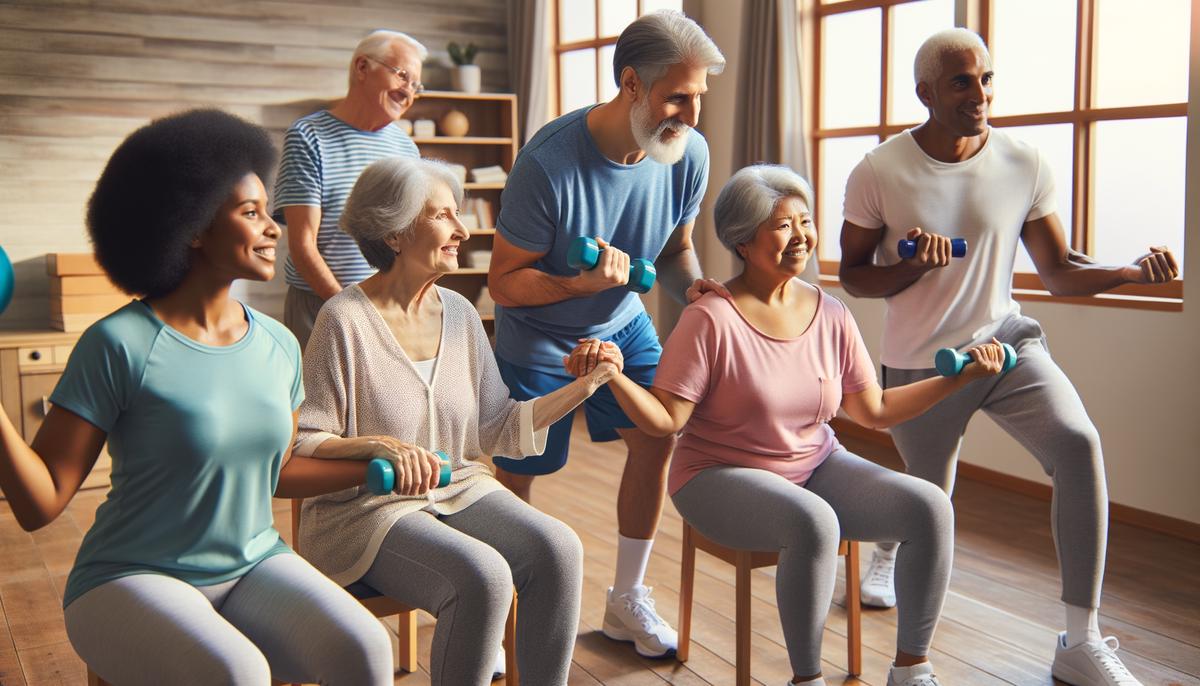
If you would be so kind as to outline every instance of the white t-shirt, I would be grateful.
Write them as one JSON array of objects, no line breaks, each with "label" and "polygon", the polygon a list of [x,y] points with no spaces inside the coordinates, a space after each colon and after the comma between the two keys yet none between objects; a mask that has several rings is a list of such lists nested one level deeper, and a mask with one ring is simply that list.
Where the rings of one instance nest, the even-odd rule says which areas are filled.
[{"label": "white t-shirt", "polygon": [[903,369],[931,368],[937,348],[959,348],[988,340],[1005,319],[1020,312],[1011,294],[1013,266],[1023,224],[1055,212],[1054,183],[1048,166],[1036,149],[993,127],[983,148],[968,160],[949,164],[929,157],[906,130],[868,153],[852,172],[847,183],[843,216],[847,222],[868,229],[885,230],[875,254],[875,264],[888,265],[900,262],[896,243],[912,228],[968,240],[968,252],[965,258],[952,258],[949,266],[930,271],[904,290],[888,298],[881,359],[885,366]]}]

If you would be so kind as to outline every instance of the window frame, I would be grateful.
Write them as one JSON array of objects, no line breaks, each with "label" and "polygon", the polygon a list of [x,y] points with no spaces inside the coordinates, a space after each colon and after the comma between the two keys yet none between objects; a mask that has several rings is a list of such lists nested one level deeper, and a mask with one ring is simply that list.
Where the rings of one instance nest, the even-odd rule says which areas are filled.
[{"label": "window frame", "polygon": [[[921,122],[889,123],[891,90],[889,78],[893,8],[921,0],[818,0],[812,8],[812,66],[813,84],[809,137],[815,205],[820,203],[821,166],[821,141],[833,138],[877,135],[880,142]],[[1188,102],[1108,108],[1094,107],[1095,86],[1096,0],[1077,0],[1074,107],[1068,111],[989,117],[989,124],[996,127],[1065,124],[1072,125],[1072,226],[1064,226],[1069,247],[1090,255],[1094,244],[1095,127],[1098,122],[1187,116]],[[867,126],[824,128],[821,121],[823,85],[821,80],[825,18],[834,15],[878,8],[881,12],[881,64],[879,124]],[[1182,311],[1183,279],[1162,285],[1127,284],[1095,297],[1067,297],[1050,295],[1037,273],[1014,272],[1013,292],[1016,299],[1174,311]],[[956,0],[956,23],[979,33],[990,47],[993,43],[993,14],[995,0]],[[819,260],[820,279],[830,285],[837,285],[838,261]]]}]

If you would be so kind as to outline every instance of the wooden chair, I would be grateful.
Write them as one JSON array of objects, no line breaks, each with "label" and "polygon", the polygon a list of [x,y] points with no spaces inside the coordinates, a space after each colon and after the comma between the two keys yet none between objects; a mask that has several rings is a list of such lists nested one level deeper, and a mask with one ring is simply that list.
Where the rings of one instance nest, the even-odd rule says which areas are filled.
[{"label": "wooden chair", "polygon": [[[686,662],[689,653],[696,550],[702,550],[736,567],[736,615],[735,622],[736,644],[736,686],[748,686],[751,682],[750,670],[751,612],[751,571],[757,568],[778,565],[778,553],[743,551],[724,547],[706,538],[684,521],[683,530],[680,600],[679,639],[676,658],[681,662]],[[861,674],[861,613],[859,579],[858,542],[842,540],[837,553],[846,557],[846,593],[848,672],[851,677]]]}]

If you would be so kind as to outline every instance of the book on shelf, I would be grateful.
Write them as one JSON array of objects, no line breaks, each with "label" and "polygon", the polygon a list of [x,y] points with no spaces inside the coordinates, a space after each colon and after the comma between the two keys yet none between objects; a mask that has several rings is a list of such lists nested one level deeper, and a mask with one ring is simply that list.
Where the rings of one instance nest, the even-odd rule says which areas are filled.
[{"label": "book on shelf", "polygon": [[474,198],[469,201],[469,205],[471,212],[478,220],[478,228],[483,229],[493,229],[495,225],[491,202],[483,198]]},{"label": "book on shelf", "polygon": [[492,165],[483,167],[472,168],[470,173],[473,181],[477,183],[504,183],[507,179],[507,174],[501,166],[497,165]]}]

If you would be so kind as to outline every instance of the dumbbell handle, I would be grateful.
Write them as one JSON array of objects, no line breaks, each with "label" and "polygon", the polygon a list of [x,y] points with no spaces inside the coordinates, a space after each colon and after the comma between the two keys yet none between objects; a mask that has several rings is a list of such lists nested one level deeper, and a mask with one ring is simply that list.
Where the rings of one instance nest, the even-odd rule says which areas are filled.
[{"label": "dumbbell handle", "polygon": [[[368,465],[367,480],[368,489],[377,496],[392,492],[395,488],[396,481],[394,468],[389,460],[381,458],[373,458]],[[445,487],[451,482],[452,474],[452,466],[447,453],[438,450],[435,454],[441,462],[437,488]]]},{"label": "dumbbell handle", "polygon": [[[974,362],[974,358],[966,353],[961,353],[951,348],[942,348],[935,354],[935,367],[941,376],[957,376],[965,366]],[[1001,343],[1005,356],[1001,374],[1015,367],[1017,361],[1017,352],[1009,343]]]},{"label": "dumbbell handle", "polygon": [[[587,236],[574,238],[567,253],[567,263],[572,269],[591,270],[598,264],[600,254],[604,249],[593,239]],[[652,262],[643,258],[630,258],[628,282],[626,288],[638,293],[645,293],[650,291],[656,279],[656,268]]]},{"label": "dumbbell handle", "polygon": [[[908,239],[900,239],[898,243],[898,251],[901,258],[911,258],[916,255],[917,245],[917,241]],[[953,238],[951,241],[951,253],[952,257],[958,258],[965,257],[967,250],[967,241],[962,238]]]}]

